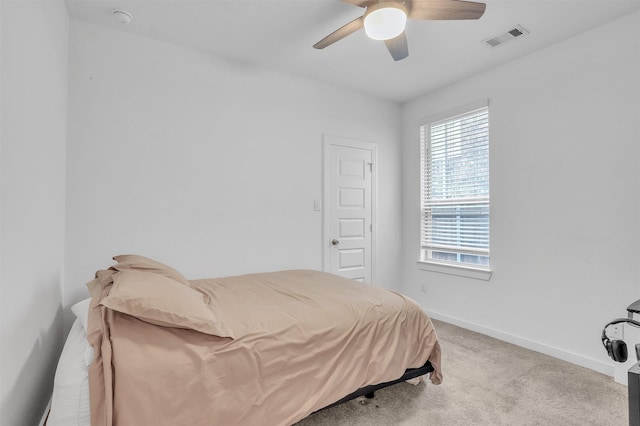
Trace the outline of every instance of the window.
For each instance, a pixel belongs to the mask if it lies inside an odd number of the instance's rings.
[[[488,107],[486,101],[482,107],[468,110],[466,112],[428,123],[420,127],[421,159],[421,239],[420,261],[485,270],[489,270],[490,251],[489,240],[489,213],[490,209],[489,186],[489,136]]]

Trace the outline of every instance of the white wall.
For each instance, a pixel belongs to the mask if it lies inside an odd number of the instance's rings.
[[[637,36],[640,14],[636,13],[553,46],[419,98],[403,106],[403,268],[406,272],[403,290],[438,317],[611,374],[613,370],[599,339],[603,324],[615,317],[626,315],[625,307],[640,296],[640,129],[640,40]],[[495,272],[489,282],[417,270],[419,240],[419,153],[418,126],[422,118],[483,99],[490,98],[491,178],[491,261]]]
[[[112,265],[111,256],[131,252],[146,255],[168,263],[190,278],[207,277],[289,268],[322,268],[321,213],[313,211],[313,200],[322,198],[322,134],[327,134],[377,142],[379,158],[378,262],[376,279],[380,285],[395,285],[400,248],[400,107],[395,104],[323,84],[224,59],[158,41],[73,20],[71,27],[70,119],[68,157],[66,273],[69,303],[86,295],[85,284],[99,268]]]
[[[50,397],[55,366],[63,341],[61,312],[64,234],[65,180],[65,153],[67,120],[68,66],[68,17],[63,1],[3,1],[1,5],[1,88],[1,181],[0,338],[0,425],[32,425],[37,423]]]

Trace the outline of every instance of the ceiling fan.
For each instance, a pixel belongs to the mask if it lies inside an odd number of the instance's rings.
[[[486,7],[484,3],[456,0],[342,0],[366,9],[364,14],[341,27],[312,46],[317,49],[322,49],[334,43],[364,27],[367,35],[372,39],[384,41],[388,50],[395,61],[402,60],[408,56],[408,48],[406,36],[404,31],[407,19],[434,20],[464,20],[479,19],[484,13]]]

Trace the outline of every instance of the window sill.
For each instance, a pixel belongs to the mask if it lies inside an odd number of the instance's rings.
[[[492,271],[483,269],[439,263],[426,261],[417,261],[417,264],[420,270],[428,271],[447,274],[488,281],[492,275]]]

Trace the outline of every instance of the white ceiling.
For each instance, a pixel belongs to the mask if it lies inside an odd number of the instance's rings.
[[[363,9],[337,0],[66,0],[69,14],[74,18],[186,46],[245,63],[259,65],[352,89],[396,102],[403,102],[448,84],[571,37],[603,23],[640,9],[640,0],[486,0],[487,10],[479,21],[409,21],[406,29],[410,55],[404,61],[394,62],[382,42],[369,40],[362,30],[322,50],[313,49],[312,45],[339,27],[362,14]],[[505,32],[518,23],[531,32],[496,48],[489,48],[481,41]],[[127,25],[116,22],[111,15],[114,10],[126,10],[134,16],[133,22]]]

